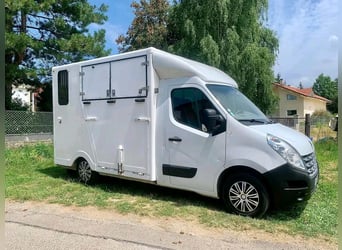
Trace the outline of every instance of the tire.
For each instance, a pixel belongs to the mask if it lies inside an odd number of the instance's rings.
[[[77,167],[77,174],[80,181],[86,184],[88,183],[92,183],[94,180],[96,176],[96,172],[92,171],[92,170],[89,164],[86,160],[82,159],[78,162]]]
[[[268,193],[266,189],[260,180],[256,177],[250,174],[244,173],[239,174],[235,174],[226,178],[222,186],[222,197],[221,197],[228,212],[234,213],[239,215],[253,217],[261,217],[265,214],[269,207],[269,197]]]

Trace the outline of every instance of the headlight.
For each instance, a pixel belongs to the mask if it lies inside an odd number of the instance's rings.
[[[306,169],[303,162],[301,157],[295,149],[286,142],[278,137],[268,134],[267,137],[267,141],[270,146],[278,153],[290,164],[295,167],[299,168],[303,170],[307,170]]]

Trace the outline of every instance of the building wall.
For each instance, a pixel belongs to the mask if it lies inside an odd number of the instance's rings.
[[[277,88],[274,89],[275,93],[279,98],[278,109],[274,112],[274,116],[283,117],[292,117],[295,115],[288,115],[288,111],[295,110],[296,110],[298,116],[303,116],[304,104],[304,98],[301,96],[289,91]],[[287,97],[288,94],[296,97],[296,99],[294,100],[288,100]]]
[[[278,105],[276,105],[276,106],[273,111],[272,110],[271,116],[276,117],[280,117],[280,112],[279,107],[280,101],[278,88],[273,87],[273,92],[278,99]]]
[[[305,98],[304,107],[304,113],[312,115],[315,111],[322,111],[320,110],[326,111],[326,103],[323,101],[318,99],[312,98]]]
[[[322,110],[326,111],[326,102],[323,101],[316,98],[306,97],[288,90],[275,87],[274,90],[275,95],[279,97],[279,101],[278,106],[274,112],[273,112],[272,116],[277,117],[294,117],[295,115],[290,113],[296,111],[296,114],[299,117],[305,117],[305,114],[309,114],[312,115],[315,111]],[[293,100],[288,100],[288,94],[296,98]]]
[[[18,85],[20,86],[13,86],[12,89],[12,99],[17,98],[21,100],[23,104],[27,104],[25,105],[30,106],[31,102],[31,93],[28,89],[27,91],[27,86],[23,85]]]

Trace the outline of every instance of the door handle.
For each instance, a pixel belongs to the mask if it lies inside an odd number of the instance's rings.
[[[97,117],[87,117],[86,116],[85,121],[96,121],[97,119]]]
[[[135,121],[141,121],[146,122],[150,122],[150,118],[146,117],[139,117],[135,118]]]
[[[182,140],[182,139],[176,136],[168,139],[170,141],[177,142],[181,142]]]

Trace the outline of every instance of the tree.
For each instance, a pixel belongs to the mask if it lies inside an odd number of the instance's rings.
[[[325,76],[322,72],[316,79],[313,85],[313,89],[314,93],[325,98],[329,99],[331,102],[327,107],[328,110],[333,113],[337,113],[338,111],[338,81],[337,79],[333,80],[331,80],[330,76]]]
[[[140,3],[133,1],[131,6],[134,10],[135,17],[126,34],[127,35],[121,35],[117,38],[116,42],[119,46],[118,48],[120,52],[129,51],[152,46],[161,49],[167,49],[167,30],[168,14],[169,4],[167,0],[141,0]]]
[[[277,73],[277,75],[275,79],[275,82],[280,83],[281,83],[282,79],[280,73]]]
[[[86,0],[33,0],[17,1],[5,0],[6,13],[5,22],[5,55],[6,73],[5,77],[6,85],[6,109],[11,109],[11,98],[12,84],[16,84],[23,83],[33,85],[38,85],[43,81],[49,79],[51,67],[57,65],[73,62],[88,58],[107,55],[111,52],[104,50],[105,44],[105,30],[100,30],[90,35],[88,28],[89,24],[94,23],[102,24],[106,19],[105,12],[108,6],[102,5],[98,8],[89,4]]]
[[[39,94],[39,103],[37,104],[39,112],[40,111],[44,111],[51,112],[53,111],[52,96],[52,82],[49,82],[42,85],[43,92]]]
[[[171,9],[169,19],[168,32],[169,51],[218,67],[236,79],[242,92],[245,94],[265,112],[270,112],[274,106],[276,99],[272,92],[272,84],[274,80],[272,68],[274,64],[278,47],[278,41],[273,32],[263,25],[267,8],[267,0],[257,0],[253,1],[249,0],[232,1],[222,0],[213,1],[199,0],[183,0],[177,2]]]
[[[245,94],[265,112],[270,112],[276,101],[272,91],[272,84],[274,80],[272,68],[274,64],[278,46],[278,41],[273,32],[262,25],[267,8],[267,0],[241,0],[237,1],[217,0],[213,1],[201,0],[184,0],[174,1],[170,7],[167,0],[140,0],[140,4],[133,2],[132,6],[135,10],[135,17],[125,36],[121,35],[116,41],[118,43],[120,52],[153,46],[208,64],[215,66],[226,72],[238,81],[240,90]]]

